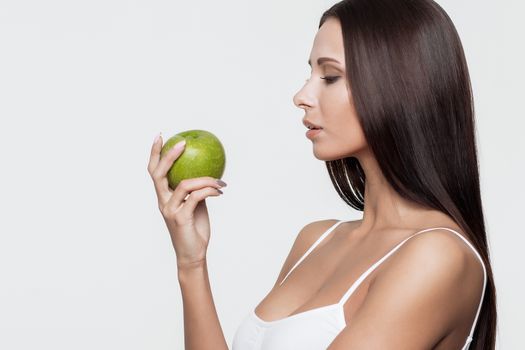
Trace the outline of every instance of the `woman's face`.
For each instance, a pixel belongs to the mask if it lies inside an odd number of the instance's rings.
[[[350,89],[346,79],[344,49],[341,27],[339,21],[334,18],[329,18],[319,29],[315,37],[309,61],[312,69],[310,79],[307,79],[305,84],[293,97],[294,104],[305,111],[304,121],[308,121],[322,128],[312,139],[315,157],[325,161],[339,159],[352,156],[367,147],[366,141],[355,111]],[[327,60],[322,58],[328,58],[337,61]]]

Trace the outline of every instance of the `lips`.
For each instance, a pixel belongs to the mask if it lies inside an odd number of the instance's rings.
[[[322,127],[320,127],[320,126],[313,123],[305,119],[303,119],[303,124],[309,129],[322,129]]]
[[[322,128],[318,129],[310,129],[305,133],[306,137],[313,140],[317,135],[321,133],[322,129]]]

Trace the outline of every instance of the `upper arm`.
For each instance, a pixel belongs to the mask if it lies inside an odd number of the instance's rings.
[[[371,284],[366,298],[349,323],[330,345],[328,350],[338,350],[347,349],[358,350],[381,349],[385,350],[394,349],[430,349],[448,333],[457,319],[465,293],[464,279],[467,274],[466,265],[467,254],[449,232],[441,230],[413,237],[402,246],[382,264],[389,263],[388,268],[378,275]]]
[[[297,235],[288,255],[282,267],[278,277],[274,284],[273,288],[277,287],[282,280],[300,258],[321,235],[327,228],[334,224],[338,220],[321,220],[312,222],[304,226]]]

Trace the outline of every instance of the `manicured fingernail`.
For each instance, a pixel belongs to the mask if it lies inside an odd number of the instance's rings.
[[[154,144],[158,142],[161,136],[161,132],[159,132],[159,134],[155,137],[154,142]]]
[[[223,192],[221,190],[217,189],[216,190],[221,194],[223,194]]]
[[[185,146],[186,142],[187,141],[183,140],[181,141],[174,145],[176,146],[172,147],[177,150],[179,150],[183,148]]]
[[[219,179],[216,180],[217,184],[218,184],[222,187],[224,187],[228,185],[223,181]]]

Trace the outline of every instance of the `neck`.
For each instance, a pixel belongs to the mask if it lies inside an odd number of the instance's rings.
[[[423,207],[419,204],[401,197],[391,186],[383,176],[378,164],[373,156],[369,153],[363,153],[358,158],[366,177],[366,183],[364,197],[364,205],[363,218],[358,230],[362,232],[380,231],[392,229],[400,229],[415,230],[425,228],[433,225],[446,223],[450,226],[453,221],[448,215],[437,210]]]

